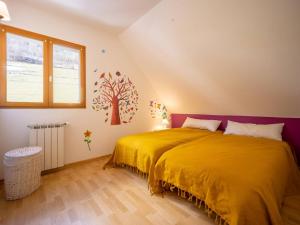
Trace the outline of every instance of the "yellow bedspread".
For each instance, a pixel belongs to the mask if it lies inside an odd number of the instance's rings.
[[[283,220],[280,214],[281,206],[285,197],[299,194],[300,190],[300,179],[299,172],[289,147],[285,142],[276,141],[268,139],[242,136],[226,135],[219,134],[205,138],[193,141],[174,148],[161,156],[156,165],[154,171],[154,181],[150,183],[152,191],[157,192],[162,190],[161,184],[167,183],[191,194],[198,199],[205,202],[205,205],[213,211],[230,225],[283,225]]]
[[[133,135],[128,136],[120,138],[117,142],[112,156],[107,165],[127,165],[131,167],[136,168],[141,172],[149,175],[149,180],[152,175],[151,171],[153,171],[155,164],[161,155],[165,152],[176,146],[198,138],[202,138],[216,133],[205,130],[186,128],[175,128],[166,130],[150,132]]]

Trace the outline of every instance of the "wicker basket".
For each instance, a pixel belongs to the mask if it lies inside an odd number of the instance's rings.
[[[41,168],[42,159],[41,156],[42,147],[27,147],[8,151],[4,156],[4,178],[6,198],[8,200],[13,200],[22,198],[30,194],[34,191],[40,186]]]

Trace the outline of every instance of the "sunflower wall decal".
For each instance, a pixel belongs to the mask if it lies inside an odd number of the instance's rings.
[[[90,144],[92,142],[91,138],[92,132],[88,130],[87,129],[84,133],[84,142],[86,142],[89,149],[89,151],[91,151]]]

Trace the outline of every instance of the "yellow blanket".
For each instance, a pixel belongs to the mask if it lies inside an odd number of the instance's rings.
[[[153,171],[155,164],[161,155],[165,152],[176,146],[189,141],[199,138],[209,136],[215,133],[205,130],[186,128],[175,128],[166,130],[150,132],[127,136],[119,139],[116,144],[113,154],[107,165],[127,165],[133,168],[137,169],[141,172],[150,175],[149,180],[152,175],[151,171]]]
[[[190,142],[174,148],[161,156],[156,165],[154,171],[154,180],[150,184],[152,191],[157,192],[162,191],[162,186],[166,184],[170,184],[192,195],[190,199],[194,197],[201,202],[203,201],[208,209],[213,211],[226,222],[231,225],[283,225],[283,220],[280,214],[281,206],[285,197],[298,194],[300,190],[300,177],[299,172],[289,147],[285,142],[276,141],[268,139],[242,136],[226,135],[218,134]]]

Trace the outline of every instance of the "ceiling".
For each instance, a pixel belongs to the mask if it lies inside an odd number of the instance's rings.
[[[110,28],[117,32],[121,32],[132,24],[162,0],[22,0],[22,4],[23,3],[29,4],[35,7],[42,8],[48,11],[53,11],[56,13],[73,16],[83,20],[86,22],[92,23]]]

